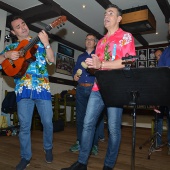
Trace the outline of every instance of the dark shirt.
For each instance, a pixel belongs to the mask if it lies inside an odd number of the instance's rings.
[[[84,54],[79,55],[78,59],[77,60],[76,64],[73,70],[73,78],[79,68],[80,69],[82,70],[82,73],[78,81],[78,83],[92,83],[93,85],[95,77],[95,76],[90,74],[87,70],[88,69],[83,68],[81,64],[82,61],[83,63],[86,59],[87,58],[91,58],[91,54],[95,54],[95,50],[90,54],[89,54],[86,52],[82,53]]]
[[[165,49],[160,57],[159,61],[158,62],[158,67],[161,67],[166,66],[170,67],[170,46]]]

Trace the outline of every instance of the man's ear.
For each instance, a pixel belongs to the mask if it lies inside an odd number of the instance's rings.
[[[122,19],[122,16],[118,16],[118,22],[120,23]]]
[[[15,32],[12,30],[11,29],[11,34],[15,36]]]

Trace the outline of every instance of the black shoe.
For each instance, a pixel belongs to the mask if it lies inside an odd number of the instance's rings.
[[[50,150],[44,150],[45,154],[45,159],[47,163],[52,163],[53,159],[52,149],[48,149]]]
[[[16,166],[16,170],[25,170],[27,166],[31,165],[30,164],[30,160],[26,160],[25,158],[22,158],[18,165]]]
[[[60,169],[62,170],[87,170],[87,165],[79,163],[80,162],[75,162],[75,163],[70,166],[71,167],[65,168]]]
[[[113,169],[107,166],[105,166],[104,165],[103,170],[111,170]]]

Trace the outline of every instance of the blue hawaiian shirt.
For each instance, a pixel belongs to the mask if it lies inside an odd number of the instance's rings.
[[[47,100],[51,100],[51,95],[49,82],[48,75],[47,66],[46,55],[46,51],[43,44],[40,41],[37,43],[38,47],[36,53],[34,54],[37,60],[31,63],[30,64],[25,74],[20,78],[14,78],[14,81],[16,85],[15,87],[15,91],[17,98],[17,102],[24,98],[40,99]],[[19,42],[15,42],[7,46],[6,47],[0,54],[2,54],[6,52],[6,51],[13,50],[18,47]]]

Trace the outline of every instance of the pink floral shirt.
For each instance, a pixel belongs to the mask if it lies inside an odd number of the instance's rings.
[[[114,34],[109,37],[108,38],[107,34],[101,39],[99,41],[96,48],[96,52],[95,52],[98,57],[99,57],[101,61],[108,60],[112,60],[121,59],[121,58],[126,56],[127,55],[136,55],[135,48],[134,40],[133,35],[132,37],[131,33],[130,33],[123,31],[120,27]],[[95,82],[94,85],[92,89],[94,91],[98,91],[99,89],[98,85]]]

